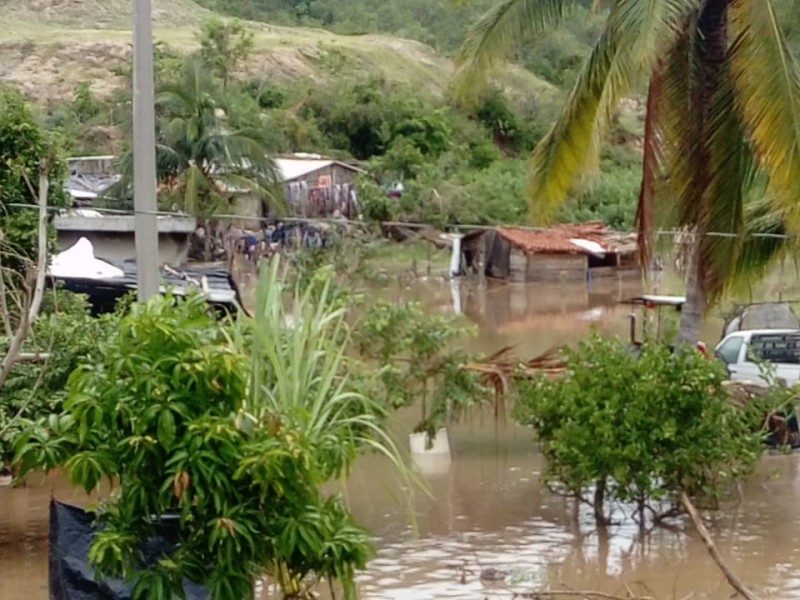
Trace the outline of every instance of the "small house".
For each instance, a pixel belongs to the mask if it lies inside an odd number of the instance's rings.
[[[636,235],[613,232],[601,223],[563,225],[541,230],[505,227],[499,227],[485,230],[481,236],[472,239],[463,247],[469,269],[481,271],[487,277],[509,281],[585,281],[593,278],[613,276],[639,276]]]
[[[281,176],[288,207],[295,216],[308,217],[327,217],[339,215],[348,218],[356,218],[359,212],[355,181],[364,171],[348,163],[311,154],[296,154],[286,157],[279,157],[274,160]]]

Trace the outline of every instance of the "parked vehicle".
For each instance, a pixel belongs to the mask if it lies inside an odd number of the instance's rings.
[[[765,387],[770,383],[764,376],[762,363],[770,363],[774,371],[774,383],[780,381],[789,386],[797,384],[800,379],[800,329],[759,329],[736,331],[729,334],[715,347],[715,356],[726,364],[731,381],[746,382]]]

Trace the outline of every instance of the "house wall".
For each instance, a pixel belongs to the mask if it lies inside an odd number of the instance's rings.
[[[308,190],[319,187],[325,181],[319,181],[327,178],[332,186],[344,184],[353,184],[359,173],[338,165],[334,164],[317,170],[284,183],[284,192],[287,203],[290,201],[290,185],[293,183],[305,183]],[[307,204],[302,202],[297,205],[292,207],[297,216],[319,216],[310,214],[311,211]]]
[[[588,266],[587,256],[583,254],[545,254],[533,253],[528,256],[526,268],[526,281],[583,281],[587,280]]]
[[[241,194],[234,197],[231,203],[230,214],[242,217],[239,219],[233,219],[228,222],[234,227],[251,230],[260,230],[260,220],[263,215],[262,203],[261,199],[248,194]]]
[[[526,272],[529,259],[527,254],[522,251],[512,247],[509,257],[509,271],[508,280],[518,282],[526,281]]]
[[[89,217],[78,214],[57,215],[52,222],[57,232],[57,245],[61,251],[73,246],[82,236],[86,238],[92,243],[96,258],[117,261],[135,257],[135,218],[128,215]],[[197,227],[196,218],[187,216],[161,216],[157,218],[159,253],[159,262],[163,264],[178,265],[183,264],[188,256],[190,236],[194,233]]]
[[[57,245],[60,251],[66,250],[75,244],[81,237],[85,237],[92,243],[95,256],[99,259],[105,259],[113,261],[122,261],[127,259],[136,258],[134,232],[70,231],[58,231],[57,238]],[[189,242],[189,234],[179,233],[160,233],[158,242],[159,248],[159,263],[175,266],[185,264],[188,258]]]
[[[72,174],[93,175],[107,175],[115,173],[115,167],[116,157],[110,155],[106,156],[71,157],[67,159],[69,172]]]

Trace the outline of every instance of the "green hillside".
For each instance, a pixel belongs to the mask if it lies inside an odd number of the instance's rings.
[[[114,73],[130,59],[130,0],[0,0],[0,51],[5,59],[0,64],[0,81],[22,89],[29,98],[40,100],[67,95],[82,81],[91,81],[93,93],[107,96],[120,82]],[[379,35],[338,35],[322,29],[279,26],[251,22],[247,24],[255,31],[255,49],[244,69],[246,76],[264,78],[326,80],[346,76],[380,76],[439,94],[447,88],[452,70],[452,62],[421,42]],[[196,33],[198,25],[212,14],[190,0],[154,0],[155,38],[186,54],[197,48]],[[506,83],[516,90],[536,93],[553,89],[551,85],[522,68],[509,68]]]
[[[452,55],[468,26],[492,0],[461,3],[408,0],[204,0],[153,0],[158,84],[173,82],[184,74],[184,61],[199,51],[198,33],[215,13],[257,19],[244,22],[254,39],[246,60],[235,65],[230,87],[217,78],[205,91],[223,106],[230,125],[258,131],[269,153],[312,152],[361,160],[377,183],[387,184],[402,178],[407,189],[401,204],[386,205],[380,186],[362,188],[368,217],[441,223],[515,223],[525,219],[527,157],[551,123],[590,48],[602,17],[584,8],[573,24],[531,43],[518,57],[518,63],[497,74],[497,88],[469,110],[452,104],[448,92],[453,71]],[[131,0],[0,0],[0,53],[0,84],[21,90],[39,108],[44,125],[59,132],[70,154],[121,153],[130,141]],[[602,219],[617,228],[631,225],[640,175],[641,102],[625,102],[595,184],[577,192],[561,218],[568,220]],[[328,18],[318,12],[323,5],[333,11]]]

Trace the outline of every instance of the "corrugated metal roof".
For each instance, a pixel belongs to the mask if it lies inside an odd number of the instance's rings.
[[[329,159],[312,159],[290,158],[275,158],[275,162],[280,172],[281,177],[284,182],[293,180],[322,169],[333,165],[337,165],[349,170],[356,172],[360,172],[361,170],[346,163]]]

